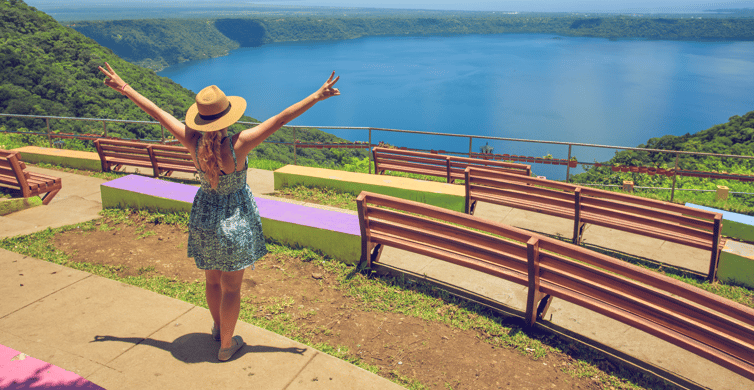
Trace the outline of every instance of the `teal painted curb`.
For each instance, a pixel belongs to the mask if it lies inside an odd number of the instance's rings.
[[[38,154],[26,152],[21,152],[23,162],[35,164],[42,163],[83,170],[98,171],[102,170],[101,162],[99,160],[83,159],[71,157],[46,155],[47,154]]]
[[[337,260],[349,265],[354,265],[358,264],[361,254],[361,237],[353,235],[322,229],[279,221],[266,218],[261,218],[264,235],[276,241],[290,246],[296,248],[309,248],[325,254]]]
[[[120,208],[143,209],[152,211],[173,212],[190,212],[193,204],[171,199],[157,197],[120,189],[113,188],[105,185],[101,185],[101,196],[103,209],[110,208]]]
[[[327,188],[333,189],[357,196],[363,191],[367,191],[392,196],[403,199],[415,201],[448,209],[461,212],[465,212],[465,197],[431,192],[419,191],[379,185],[345,181],[337,179],[331,179],[286,173],[274,171],[274,188],[276,190],[297,185],[303,185],[308,187]]]

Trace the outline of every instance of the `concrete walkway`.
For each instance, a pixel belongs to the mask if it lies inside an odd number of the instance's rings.
[[[230,388],[289,389],[305,388],[386,389],[400,387],[382,378],[306,346],[247,324],[239,323],[237,331],[248,344],[230,363],[220,364],[216,361],[216,346],[209,335],[210,315],[206,309],[107,279],[0,250],[0,297],[0,344],[73,372],[106,389],[157,388]],[[635,329],[585,309],[555,299],[549,311],[548,318],[539,325],[605,352],[607,357],[657,374],[683,387],[723,389],[754,389],[754,383],[711,362]],[[448,290],[514,315],[524,316],[526,288],[448,263],[386,247],[377,270],[428,280]],[[0,217],[0,237],[9,237],[98,218],[100,209],[99,186],[104,180],[31,167],[32,171],[63,177],[63,189],[48,206],[41,206]],[[583,239],[588,244],[619,250],[704,273],[709,261],[708,253],[675,246],[670,243],[589,226]],[[549,234],[570,234],[572,223],[555,218],[480,203],[475,215],[511,225]],[[254,194],[268,194],[274,192],[272,171],[250,170],[249,183]]]

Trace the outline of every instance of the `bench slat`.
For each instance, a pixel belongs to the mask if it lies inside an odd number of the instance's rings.
[[[687,225],[711,232],[714,226],[713,221],[700,219],[689,216],[682,215],[678,213],[654,209],[650,209],[640,205],[623,203],[606,199],[587,197],[582,197],[580,200],[582,207],[596,207],[607,210],[614,210],[651,217],[661,216],[663,219],[683,225]]]
[[[123,154],[127,155],[148,156],[147,145],[134,147],[115,146],[107,145],[102,145],[102,149],[105,154],[109,156],[112,155],[118,155]]]
[[[711,231],[700,230],[693,227],[681,225],[677,223],[668,221],[661,219],[629,214],[623,212],[600,208],[582,204],[581,210],[582,219],[591,219],[604,221],[617,220],[628,225],[634,225],[638,226],[645,225],[652,228],[689,236],[697,238],[700,240],[707,241],[711,243],[713,236]]]
[[[588,283],[615,289],[623,295],[643,301],[647,304],[654,305],[664,308],[665,312],[676,313],[689,321],[697,321],[705,326],[733,337],[740,337],[746,340],[754,340],[754,329],[745,326],[726,317],[713,315],[702,307],[691,304],[684,300],[672,295],[658,294],[656,290],[636,281],[619,276],[602,270],[586,269],[587,265],[544,253],[540,257],[540,269],[555,271],[560,272],[565,275],[571,275],[572,279],[568,283],[569,285],[576,281],[583,283],[588,273]],[[753,349],[754,345],[748,342],[746,348]],[[546,275],[539,274],[541,279],[548,279]],[[640,311],[637,315],[643,315]]]
[[[399,237],[376,233],[372,233],[371,240],[375,243],[381,244],[416,253],[438,259],[462,266],[516,283],[525,284],[527,280],[527,275],[509,269],[475,259],[469,258],[458,254],[454,254],[426,245],[409,241]]]
[[[513,192],[520,193],[524,193],[562,200],[568,202],[573,205],[575,201],[573,193],[571,193],[545,188],[510,182],[504,182],[472,177],[470,180],[470,190],[474,193],[496,194],[504,196]]]
[[[716,213],[675,204],[652,199],[644,198],[626,194],[622,194],[610,191],[601,190],[587,187],[582,187],[582,195],[618,200],[626,200],[631,203],[655,208],[659,209],[711,220],[715,218]]]
[[[754,381],[754,367],[749,363],[726,354],[718,350],[705,345],[690,337],[680,334],[639,316],[633,315],[623,312],[616,311],[614,306],[599,300],[572,291],[564,287],[550,283],[542,282],[540,291],[601,314],[645,332],[694,353]]]
[[[521,262],[519,271],[526,271],[526,247],[515,242],[506,240],[476,231],[465,229],[439,222],[386,209],[371,208],[368,215],[371,231],[379,231],[380,227],[387,227],[394,229],[396,223],[416,229],[426,235],[438,234],[442,236],[446,236],[461,242],[470,243],[474,249],[466,255],[470,256],[482,255],[474,250],[484,250],[484,248],[495,248],[497,252],[504,251]],[[379,221],[380,218],[391,222]],[[388,233],[395,234],[393,230],[389,232]]]
[[[709,250],[713,250],[711,243],[699,241],[699,240],[689,236],[678,236],[656,231],[645,226],[636,227],[636,226],[610,220],[593,218],[587,215],[582,214],[582,221],[586,223],[590,223],[601,226],[611,228],[622,231],[627,232],[676,243],[693,247],[698,249]]]

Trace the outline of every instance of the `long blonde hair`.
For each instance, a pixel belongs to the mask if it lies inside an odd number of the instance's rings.
[[[199,145],[198,156],[200,168],[205,172],[205,176],[213,189],[217,187],[219,182],[219,178],[221,157],[221,139],[222,131],[203,133]]]

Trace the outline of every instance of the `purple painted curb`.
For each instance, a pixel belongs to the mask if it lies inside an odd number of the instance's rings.
[[[360,236],[360,229],[357,216],[349,214],[315,208],[274,200],[259,198],[255,198],[261,217],[268,219],[353,235]],[[156,197],[192,203],[197,191],[198,187],[135,175],[128,175],[103,184],[109,187]]]

